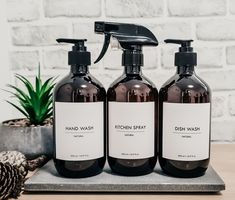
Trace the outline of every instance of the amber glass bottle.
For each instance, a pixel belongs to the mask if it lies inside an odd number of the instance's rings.
[[[210,156],[210,133],[211,93],[210,89],[204,81],[196,75],[194,68],[197,62],[196,54],[190,46],[191,40],[166,40],[167,43],[174,43],[181,44],[180,51],[176,53],[175,64],[177,67],[176,74],[165,83],[160,90],[159,95],[159,150],[159,162],[164,172],[170,175],[180,177],[195,177],[203,175],[208,167]]]
[[[122,76],[112,83],[107,92],[108,106],[108,162],[112,171],[118,174],[129,176],[143,175],[152,172],[157,160],[156,147],[156,141],[158,92],[153,83],[143,76],[141,69],[143,65],[143,59],[142,46],[157,46],[158,42],[152,32],[145,27],[134,24],[130,24],[106,22],[95,22],[95,32],[101,34],[105,34],[105,41],[102,51],[96,62],[98,62],[104,55],[108,47],[111,36],[117,39],[123,51],[122,58],[122,64],[124,67],[124,72]]]
[[[102,84],[98,81],[89,73],[88,66],[90,63],[90,53],[86,51],[86,47],[84,45],[84,40],[58,39],[58,42],[74,43],[73,51],[69,52],[69,63],[71,67],[70,73],[57,84],[54,90],[54,143],[55,147],[54,156],[54,160],[55,166],[59,174],[63,176],[72,178],[93,176],[101,172],[104,166],[106,158],[105,145],[105,133],[106,125],[105,121],[106,105],[106,92]]]
[[[124,74],[112,84],[108,90],[107,95],[109,108],[108,109],[109,127],[108,160],[110,166],[113,172],[124,175],[140,175],[152,172],[157,160],[155,131],[157,127],[157,116],[158,92],[153,83],[143,76],[140,66],[125,66]]]

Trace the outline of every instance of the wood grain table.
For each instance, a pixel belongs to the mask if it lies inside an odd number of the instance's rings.
[[[226,190],[219,193],[214,194],[196,193],[88,193],[90,194],[84,193],[23,193],[19,199],[22,200],[83,200],[135,200],[194,200],[235,200],[235,144],[212,144],[211,157],[211,163],[213,167],[223,179],[226,185]]]

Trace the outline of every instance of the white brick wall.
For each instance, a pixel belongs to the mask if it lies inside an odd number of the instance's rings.
[[[93,62],[102,48],[103,37],[93,33],[94,20],[120,21],[121,22],[138,23],[146,26],[152,30],[159,40],[160,44],[157,48],[145,48],[145,63],[144,72],[156,85],[158,89],[175,71],[174,62],[174,53],[178,47],[174,45],[167,45],[163,44],[163,40],[167,38],[179,38],[186,39],[191,38],[195,40],[194,44],[195,49],[198,53],[198,62],[197,73],[209,84],[213,91],[212,118],[212,139],[222,141],[235,141],[235,0],[115,0],[5,0],[7,7],[7,14],[8,26],[11,36],[11,40],[9,44],[9,54],[10,68],[12,73],[17,72],[32,78],[36,71],[39,61],[42,68],[42,74],[46,77],[53,75],[64,75],[68,72],[69,66],[67,66],[67,51],[71,45],[57,44],[55,39],[61,37],[88,38],[88,48],[92,53]],[[116,49],[117,44],[112,46],[116,47],[110,49],[101,62],[91,67],[93,73],[107,88],[110,83],[122,73],[123,67],[120,66],[121,60],[121,51]]]
[[[17,21],[30,21],[39,19],[40,15],[39,10],[39,5],[40,5],[38,0],[8,0],[7,13],[7,15],[8,21],[12,22]]]
[[[92,0],[92,2],[88,0],[84,1],[85,0],[44,0],[44,12],[46,17],[59,17],[63,16],[70,17],[99,17],[101,14],[101,0]]]
[[[226,13],[226,0],[211,0],[213,1],[207,0],[168,0],[169,7],[168,5],[169,15],[172,16],[191,17],[196,16],[194,17],[203,16],[208,16],[225,15]]]
[[[105,3],[105,10],[107,17],[124,18],[143,17],[149,18],[150,17],[155,17],[163,15],[163,0],[145,0],[143,3],[143,0],[106,0]]]

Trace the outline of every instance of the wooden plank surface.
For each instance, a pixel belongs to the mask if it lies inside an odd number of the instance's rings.
[[[137,194],[133,193],[129,194],[130,193],[121,194],[113,193],[109,194],[99,193],[92,193],[88,194],[82,193],[46,193],[40,194],[42,193],[35,194],[25,193],[18,199],[23,200],[37,200],[41,199],[48,200],[63,200],[61,199],[76,200],[106,200],[110,199],[115,200],[130,200],[134,199],[139,200],[155,200],[159,199],[164,200],[200,200],[212,200],[210,199],[217,200],[235,200],[235,144],[213,144],[212,147],[211,163],[215,169],[219,174],[225,182],[226,186],[226,190],[220,193],[216,194],[202,194],[192,193],[188,194],[176,193],[171,194],[167,193],[149,193]]]

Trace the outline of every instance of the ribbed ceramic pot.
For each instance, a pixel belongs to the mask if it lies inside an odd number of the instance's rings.
[[[46,126],[24,127],[19,127],[6,125],[4,124],[8,121],[5,121],[0,124],[0,151],[14,150],[19,151],[25,154],[27,158],[34,158],[38,156],[43,154],[45,155],[52,156],[53,150],[53,140],[52,125]]]

